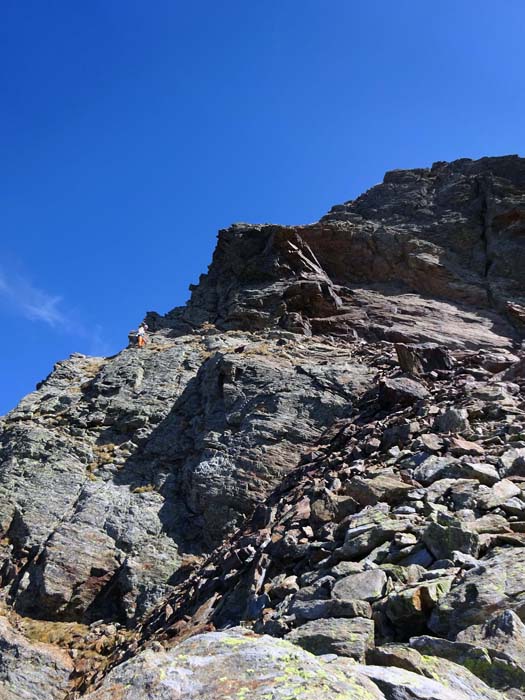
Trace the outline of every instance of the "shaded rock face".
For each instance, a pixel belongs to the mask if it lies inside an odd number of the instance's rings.
[[[336,678],[323,697],[426,698],[518,698],[524,690],[519,619],[525,619],[523,575],[525,544],[525,378],[522,340],[525,330],[525,159],[509,157],[435,164],[431,169],[389,172],[382,183],[356,200],[334,207],[319,223],[296,227],[238,224],[221,232],[210,269],[193,289],[189,303],[164,315],[148,313],[149,341],[145,348],[129,347],[110,359],[77,355],[57,364],[49,377],[0,422],[0,592],[10,626],[0,627],[0,674],[27,684],[27,697],[159,697],[281,697],[282,659],[292,649],[308,678]],[[28,619],[38,620],[55,643],[51,649],[25,637]],[[266,684],[250,678],[250,669],[265,653],[271,661]],[[321,686],[301,687],[299,674],[295,679],[297,697],[318,697]],[[236,631],[228,642],[219,630],[241,624],[252,632]],[[76,624],[74,639],[51,631]],[[475,649],[486,643],[488,651],[481,658]],[[491,628],[479,630],[495,615]]]

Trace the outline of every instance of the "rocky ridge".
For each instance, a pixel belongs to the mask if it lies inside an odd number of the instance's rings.
[[[336,206],[316,224],[296,227],[238,224],[220,233],[213,261],[185,307],[146,316],[152,332],[147,348],[129,347],[111,359],[72,355],[2,420],[0,428],[0,573],[4,610],[0,632],[0,689],[9,698],[107,698],[118,687],[121,698],[245,697],[408,698],[516,698],[525,697],[525,495],[525,355],[525,159],[509,156],[435,164],[431,169],[387,173],[384,182],[352,202]],[[272,668],[258,674],[261,656],[272,659]]]

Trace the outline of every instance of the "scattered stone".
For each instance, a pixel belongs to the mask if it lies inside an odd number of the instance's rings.
[[[499,614],[524,617],[525,485],[525,345],[518,351],[525,315],[523,208],[525,159],[509,157],[436,163],[432,168],[388,173],[382,183],[354,201],[338,206],[319,223],[301,227],[237,224],[221,232],[211,265],[184,308],[147,316],[150,342],[142,349],[130,346],[111,358],[91,358],[77,353],[64,361],[16,409],[0,419],[0,584],[8,636],[16,624],[15,645],[1,650],[0,676],[30,700],[62,694],[64,677],[71,681],[68,695],[130,698],[177,693],[189,697],[304,697],[300,671],[290,687],[270,642],[260,642],[270,664],[261,686],[247,669],[258,670],[259,638],[245,632],[206,640],[195,633],[243,624],[279,637],[292,632],[325,646],[331,656],[316,673],[347,667],[340,682],[352,679],[352,689],[310,685],[314,696],[418,697],[451,691],[474,699],[495,696],[474,682],[467,667],[498,688],[497,700],[522,698],[521,629],[514,618],[492,619]],[[377,644],[396,642],[381,658],[417,674],[416,684],[391,677],[383,695],[373,682],[332,656],[334,649],[361,659],[374,638]],[[430,631],[448,638],[425,643],[433,656],[406,646],[408,635]],[[61,660],[63,647],[76,666],[71,678]],[[49,634],[58,647],[34,650]],[[243,670],[245,641],[254,664]],[[490,266],[483,244],[490,223]],[[438,690],[417,684],[440,677]],[[452,639],[468,627],[473,640]],[[64,625],[79,626],[72,639]],[[321,664],[305,655],[300,662]]]

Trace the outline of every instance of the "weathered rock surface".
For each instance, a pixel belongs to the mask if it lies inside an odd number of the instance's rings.
[[[396,668],[347,664],[315,657],[287,642],[265,636],[257,637],[237,628],[226,632],[198,635],[169,651],[146,651],[118,667],[108,675],[100,689],[86,696],[87,700],[110,700],[116,696],[125,700],[173,700],[180,698],[207,700],[231,697],[239,698],[248,697],[264,700],[268,698],[303,700],[318,698],[325,700],[406,700],[495,700],[500,696],[471,673],[454,664],[437,659],[434,668],[444,672],[440,681]]]
[[[443,672],[443,666],[448,672],[444,677],[440,675],[438,680],[398,668],[385,668],[372,665],[366,666],[356,666],[356,671],[368,677],[380,688],[388,700],[495,700],[500,696],[474,676],[454,664],[447,668],[445,664],[436,664],[434,669]]]
[[[362,700],[381,700],[385,697],[367,677],[350,669],[340,670],[287,642],[266,636],[258,637],[237,628],[229,631],[196,636],[169,651],[145,651],[108,674],[101,688],[87,695],[86,700],[155,700],[216,700],[220,698],[253,698],[257,700],[276,699],[312,700],[320,697],[327,700],[345,700],[351,698]]]
[[[30,641],[13,629],[5,618],[0,617],[0,697],[4,700],[18,700],[22,698],[26,700],[56,700],[64,698],[69,686],[69,680],[74,668],[72,660],[66,652],[53,645]]]
[[[52,625],[80,624],[83,637],[44,649],[23,636],[25,627],[0,629],[6,651],[0,657],[0,673],[28,684],[27,697],[132,698],[281,696],[282,650],[291,648],[321,680],[324,668],[346,666],[328,694],[298,685],[298,697],[449,698],[457,674],[456,698],[518,698],[523,691],[521,619],[525,619],[525,364],[525,159],[509,157],[437,163],[430,169],[388,172],[383,183],[352,202],[337,206],[317,224],[295,227],[237,224],[221,232],[210,269],[193,289],[189,303],[162,316],[149,312],[150,339],[145,348],[130,346],[111,359],[74,355],[57,365],[51,375],[0,422],[0,594],[11,613]],[[350,661],[316,659],[288,643],[235,631],[231,644],[215,633],[181,641],[194,634],[241,624],[263,634],[295,641],[310,650],[372,662],[361,671]],[[267,681],[250,685],[249,659],[264,653],[269,654]],[[24,659],[34,659],[33,677]]]

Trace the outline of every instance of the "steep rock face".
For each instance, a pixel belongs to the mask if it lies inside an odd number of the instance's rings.
[[[3,428],[0,515],[4,532],[2,578],[19,612],[56,619],[132,618],[165,591],[166,585],[184,558],[204,553],[234,526],[296,463],[304,444],[316,439],[335,418],[347,414],[355,398],[370,384],[371,373],[366,367],[348,362],[348,354],[332,344],[306,341],[293,358],[287,356],[285,339],[269,338],[262,342],[240,333],[218,338],[206,335],[167,339],[159,334],[143,352],[130,348],[109,361],[75,356],[59,366],[46,382],[5,418]]]
[[[523,353],[525,294],[525,159],[509,157],[435,164],[431,169],[387,173],[383,182],[356,200],[335,207],[316,224],[295,227],[237,224],[220,233],[213,261],[186,305],[163,316],[149,312],[150,342],[143,350],[130,346],[111,359],[77,355],[57,364],[51,375],[0,422],[0,587],[12,615],[37,618],[45,625],[92,624],[82,639],[58,644],[74,661],[74,670],[61,663],[48,675],[49,649],[35,648],[35,665],[43,668],[37,682],[50,685],[49,697],[64,698],[65,689],[102,698],[118,687],[123,697],[142,697],[146,689],[129,681],[144,671],[151,698],[193,696],[174,670],[179,695],[170,695],[162,676],[174,664],[172,647],[196,632],[242,623],[258,632],[289,639],[319,654],[333,653],[371,664],[358,673],[362,697],[451,697],[449,687],[435,685],[435,674],[459,678],[449,647],[493,614],[525,616],[520,583],[525,526],[525,421]],[[519,652],[501,660],[501,644],[481,659],[465,652],[461,692],[471,698],[519,697],[525,690]],[[0,652],[0,665],[26,675],[25,665]],[[206,682],[214,695],[227,692],[196,672],[194,689]],[[203,637],[195,646],[198,657],[216,637]],[[236,656],[216,660],[217,666],[248,662]],[[333,697],[351,697],[346,678]],[[416,651],[431,648],[432,662]],[[0,637],[11,644],[7,627]]]

